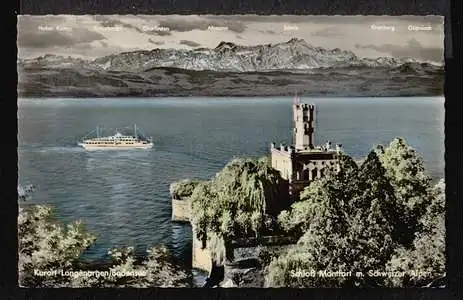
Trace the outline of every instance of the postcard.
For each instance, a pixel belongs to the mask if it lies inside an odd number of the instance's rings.
[[[18,214],[19,286],[24,287],[175,287],[258,288],[377,287],[445,287],[445,268],[444,57],[443,16],[141,15],[22,15],[18,17]]]

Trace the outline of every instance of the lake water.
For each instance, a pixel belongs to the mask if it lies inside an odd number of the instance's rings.
[[[18,104],[19,184],[34,184],[38,189],[30,203],[47,203],[55,205],[57,217],[67,223],[80,218],[86,223],[89,230],[98,234],[97,242],[85,253],[85,257],[91,259],[105,258],[110,247],[132,245],[141,254],[148,246],[161,243],[169,246],[177,257],[187,264],[191,261],[191,232],[190,227],[171,223],[170,182],[188,178],[210,178],[235,156],[261,156],[269,153],[270,142],[291,142],[291,110],[292,98],[162,98],[144,99],[19,99]],[[388,144],[395,136],[401,136],[423,156],[426,166],[434,179],[444,177],[444,97],[413,98],[307,98],[303,101],[317,104],[315,140],[319,145],[329,140],[333,143],[342,143],[346,153],[357,158],[364,157],[375,144]],[[87,152],[76,146],[77,139],[101,125],[107,128],[124,128],[135,123],[148,136],[152,136],[155,146],[152,150],[106,151]]]

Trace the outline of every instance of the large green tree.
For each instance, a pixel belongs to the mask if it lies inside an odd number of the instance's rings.
[[[446,259],[445,252],[445,182],[442,180],[435,185],[432,191],[431,203],[427,208],[425,213],[421,218],[419,222],[421,226],[419,231],[415,232],[415,238],[411,247],[399,247],[395,252],[387,267],[388,271],[403,272],[405,276],[391,278],[387,281],[393,286],[400,287],[408,287],[423,286],[431,284],[445,276],[445,263]]]
[[[443,203],[443,194],[432,190],[421,159],[402,139],[396,139],[387,148],[379,147],[371,151],[360,167],[348,156],[340,154],[334,168],[327,172],[327,176],[312,183],[301,195],[301,201],[292,205],[290,209],[281,213],[278,221],[289,233],[302,235],[298,243],[291,250],[272,261],[267,269],[267,286],[319,287],[362,286],[378,286],[389,285],[404,286],[405,280],[388,280],[386,276],[376,276],[371,272],[398,271],[402,269],[406,260],[416,262],[406,269],[417,268],[434,274],[441,272],[443,261],[442,207],[439,203]],[[319,275],[306,277],[302,277],[295,273],[298,269],[320,271],[336,271],[351,272],[349,276],[324,277]],[[428,245],[432,236],[435,246]],[[415,259],[420,254],[424,255],[424,259]],[[406,281],[418,284],[415,279]],[[436,203],[430,206],[425,206],[432,201]],[[436,253],[434,261],[429,258]]]
[[[278,217],[279,224],[289,233],[297,235],[301,235],[308,230],[312,219],[319,215],[323,214],[323,207],[327,205],[333,205],[333,215],[343,219],[343,214],[349,211],[344,211],[351,200],[356,194],[358,190],[359,176],[358,172],[359,168],[355,161],[350,157],[343,154],[339,154],[336,160],[335,169],[331,169],[326,172],[327,176],[320,180],[315,181],[301,193],[301,200],[292,204],[290,209],[282,211]],[[320,199],[326,199],[325,203]]]
[[[391,187],[385,176],[385,172],[375,152],[371,152],[359,169],[351,158],[344,156],[338,157],[338,167],[328,172],[326,177],[316,181],[307,188],[302,195],[301,201],[305,204],[295,204],[293,207],[306,209],[285,213],[281,221],[291,220],[290,224],[295,224],[298,220],[302,220],[304,235],[300,238],[297,246],[270,264],[268,270],[268,286],[287,286],[334,287],[377,284],[377,278],[368,276],[368,270],[381,270],[389,259],[394,246],[392,226],[389,220],[393,212],[394,198]],[[318,274],[312,277],[294,277],[293,273],[298,268],[308,270],[334,272],[338,271],[351,272],[350,276],[344,274],[324,277]],[[356,272],[361,272],[363,276],[355,277]]]
[[[225,243],[236,237],[245,237],[256,236],[270,229],[268,225],[272,219],[272,215],[275,215],[288,205],[288,192],[287,183],[281,177],[280,173],[271,167],[267,158],[259,159],[234,159],[230,162],[210,181],[200,183],[194,190],[190,197],[192,201],[192,222],[196,232],[196,236],[206,244],[212,233],[223,239]]]
[[[430,176],[427,174],[422,157],[412,148],[407,143],[403,138],[395,138],[387,147],[379,146],[376,150],[379,156],[381,163],[386,171],[386,175],[394,189],[395,196],[400,206],[400,214],[396,214],[400,221],[401,225],[396,227],[396,231],[401,234],[402,244],[410,246],[414,238],[414,232],[420,230],[420,219],[426,211],[426,208],[430,205],[432,189]]]

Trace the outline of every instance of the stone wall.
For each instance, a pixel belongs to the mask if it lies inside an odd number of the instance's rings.
[[[266,250],[270,252],[274,252],[279,254],[295,246],[297,244],[294,242],[287,242],[289,243],[284,243],[277,245],[268,245],[262,246],[262,245],[250,247],[240,247],[234,248],[233,252],[234,256],[234,260],[238,261],[248,259],[259,259],[259,252]]]
[[[203,250],[202,246],[202,242],[196,238],[196,231],[192,223],[192,268],[194,268],[205,271],[210,273],[213,269],[213,261],[211,253],[207,246]],[[265,245],[269,246],[272,245],[291,244],[295,242],[294,238],[279,236],[264,236],[266,237],[238,239],[232,242],[233,248],[238,247],[251,247],[259,245]],[[189,198],[179,199],[172,198],[172,221],[179,222],[191,223],[191,202]]]
[[[190,220],[191,212],[190,201],[187,197],[187,199],[177,200],[179,199],[172,199],[172,221],[181,222],[189,222]]]
[[[275,246],[293,244],[297,243],[299,237],[275,235],[276,236],[262,236],[257,238],[253,237],[236,239],[231,242],[231,244],[234,249],[239,248],[247,248],[256,247],[260,245],[267,246]]]
[[[194,268],[202,270],[210,273],[212,269],[212,257],[210,251],[206,248],[202,249],[202,242],[196,238],[196,233],[194,227],[192,227],[192,268]]]
[[[224,279],[219,284],[220,287],[236,287],[259,288],[265,287],[265,267],[273,255],[280,255],[294,246],[291,242],[290,244],[284,244],[276,246],[265,246],[243,247],[234,249],[234,261],[226,263],[224,267]],[[267,252],[266,258],[261,257],[267,261],[262,261],[260,255],[262,251]]]
[[[210,251],[206,248],[202,250],[202,242],[196,238],[196,234],[194,226],[192,226],[192,267],[204,271],[211,272],[212,266],[212,257]],[[191,203],[189,198],[180,199],[176,199],[172,198],[172,221],[179,222],[191,223]]]

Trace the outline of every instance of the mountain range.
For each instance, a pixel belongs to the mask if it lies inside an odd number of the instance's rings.
[[[47,55],[32,59],[18,59],[18,97],[153,97],[176,96],[277,96],[292,95],[296,92],[302,95],[313,96],[426,96],[443,94],[444,69],[442,64],[418,61],[412,58],[360,58],[352,52],[338,49],[326,49],[310,45],[304,40],[295,38],[286,42],[253,46],[243,46],[228,42],[221,42],[216,48],[174,49],[155,49],[118,53],[90,60],[52,55]]]

